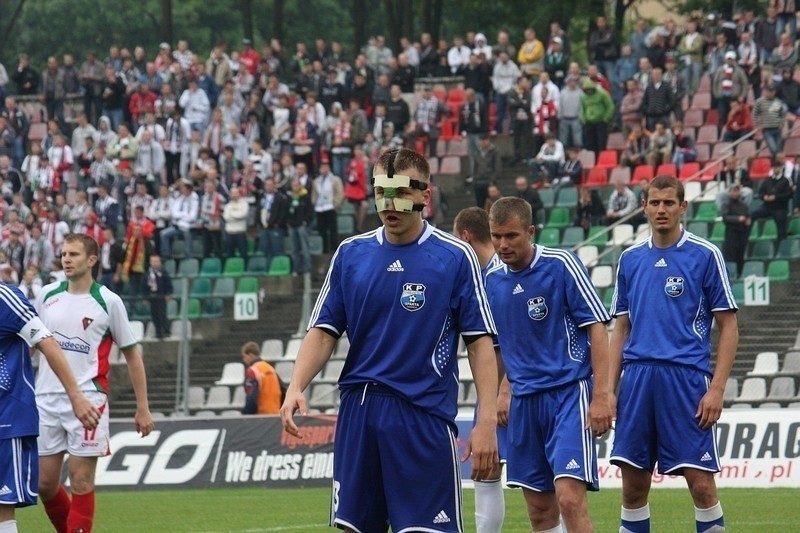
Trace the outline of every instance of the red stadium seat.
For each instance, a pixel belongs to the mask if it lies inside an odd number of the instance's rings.
[[[766,157],[761,157],[753,160],[750,165],[749,171],[749,175],[751,179],[762,179],[768,177],[771,169],[771,162],[770,158]]]
[[[715,163],[708,163],[703,169],[703,173],[699,179],[699,181],[710,181],[714,180],[717,174],[722,170],[723,166],[723,162],[719,162]]]
[[[455,103],[462,104],[465,100],[465,92],[463,88],[459,87],[454,87],[449,90],[447,97],[447,101],[450,103]]]
[[[584,186],[596,187],[601,186],[605,186],[608,182],[607,169],[600,167],[594,167],[589,170],[585,181]]]
[[[699,128],[698,133],[696,140],[699,143],[707,143],[712,144],[718,142],[718,130],[716,125],[704,125]]]
[[[706,112],[705,119],[705,125],[718,125],[718,113],[717,109],[710,109]]]
[[[710,156],[710,145],[706,144],[696,144],[695,148],[697,152],[697,161],[703,163],[709,160]]]
[[[461,174],[461,158],[453,156],[448,156],[443,158],[442,158],[439,170],[440,174]]]
[[[602,150],[599,155],[595,166],[610,169],[616,167],[618,164],[618,152],[615,150]]]
[[[621,167],[617,166],[611,170],[611,174],[609,178],[609,183],[613,185],[617,183],[626,183],[626,184],[631,182],[631,171],[629,166]]]
[[[709,110],[711,107],[711,92],[697,92],[694,96],[692,100],[691,109]]]
[[[596,156],[594,152],[583,149],[579,153],[578,159],[581,161],[582,167],[585,171],[594,167],[595,167],[596,161]]]
[[[800,137],[790,137],[785,140],[783,148],[784,153],[789,154],[795,155],[800,154]]]
[[[690,109],[685,112],[684,118],[684,125],[690,127],[701,127],[704,123],[704,114],[702,110],[696,109]]]
[[[691,178],[699,179],[699,176],[695,176],[701,171],[700,163],[694,162],[690,162],[683,165],[680,171],[679,177],[681,181],[685,181]]]
[[[714,145],[711,157],[712,160],[716,160],[730,155],[734,152],[731,148],[731,143],[725,142],[719,142]]]
[[[654,176],[653,169],[650,165],[640,165],[634,168],[632,180],[634,183],[638,183],[640,180],[645,179],[652,180]]]
[[[656,175],[668,175],[677,177],[678,174],[676,166],[673,164],[662,164],[658,166],[656,171]]]
[[[609,134],[606,148],[612,150],[623,150],[625,147],[625,139],[621,132],[614,132]]]

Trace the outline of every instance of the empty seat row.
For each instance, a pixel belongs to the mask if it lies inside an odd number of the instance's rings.
[[[245,393],[243,385],[235,388],[232,395],[229,386],[223,385],[216,385],[209,388],[207,395],[205,389],[200,386],[193,386],[189,387],[188,396],[188,406],[191,411],[206,410],[219,411],[229,409],[240,409],[244,407],[245,401]]]

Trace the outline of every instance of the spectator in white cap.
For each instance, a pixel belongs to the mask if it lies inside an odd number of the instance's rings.
[[[718,128],[720,133],[726,122],[728,114],[730,110],[730,102],[733,100],[740,100],[746,97],[749,86],[747,75],[737,63],[737,54],[733,51],[729,51],[724,54],[725,61],[723,65],[717,69],[713,77],[712,86],[712,91],[717,104],[718,118]]]

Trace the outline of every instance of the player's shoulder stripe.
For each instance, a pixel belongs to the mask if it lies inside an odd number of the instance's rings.
[[[50,298],[56,295],[67,291],[68,287],[68,281],[64,281],[60,282],[57,282],[47,285],[41,289],[45,295],[41,302],[46,302]]]
[[[337,251],[342,248],[364,243],[369,242],[369,240],[375,240],[377,233],[382,228],[379,228],[365,233],[354,235],[345,239],[341,242],[337,248]]]
[[[692,234],[689,234],[688,241],[710,252],[714,259],[719,277],[723,282],[725,294],[728,306],[732,309],[738,309],[732,290],[728,276],[726,263],[721,251],[717,246],[710,242]]]
[[[561,262],[574,281],[581,295],[592,311],[598,322],[608,322],[610,319],[608,312],[597,294],[597,292],[585,268],[575,254],[570,251],[546,247],[542,247],[541,257],[551,258]]]
[[[620,259],[626,255],[634,255],[638,251],[645,247],[649,246],[649,239],[646,239],[635,243],[627,248],[623,249],[620,255]]]
[[[10,310],[25,321],[27,321],[34,317],[34,315],[30,303],[26,304],[24,300],[24,296],[19,289],[16,289],[4,283],[0,283],[0,300],[7,304]]]

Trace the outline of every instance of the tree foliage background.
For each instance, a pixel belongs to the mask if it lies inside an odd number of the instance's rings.
[[[349,53],[364,44],[368,35],[383,34],[395,49],[400,36],[410,36],[417,40],[422,31],[431,32],[434,36],[449,39],[456,33],[479,31],[487,34],[491,43],[500,29],[508,29],[514,42],[519,43],[523,30],[529,26],[535,27],[540,37],[548,35],[549,22],[556,20],[569,30],[575,49],[585,52],[584,44],[590,22],[597,15],[605,13],[612,21],[638,0],[584,0],[536,2],[520,0],[221,0],[216,2],[203,0],[0,0],[0,60],[8,67],[16,66],[16,56],[22,52],[30,54],[34,67],[41,68],[49,55],[74,54],[78,63],[86,51],[93,50],[102,59],[112,44],[131,48],[137,45],[143,45],[149,57],[154,57],[160,42],[187,39],[192,50],[204,56],[217,41],[224,39],[235,50],[244,35],[251,35],[258,49],[275,36],[283,42],[287,53],[293,53],[294,42],[303,41],[311,45],[316,37],[341,41]]]

